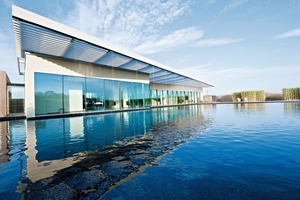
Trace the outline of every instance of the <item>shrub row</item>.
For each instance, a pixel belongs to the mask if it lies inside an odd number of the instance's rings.
[[[237,102],[239,98],[240,99],[243,101],[265,101],[266,96],[265,95],[265,91],[261,90],[257,91],[246,91],[236,92],[232,94],[232,100],[235,102]]]
[[[295,100],[300,99],[300,88],[283,88],[283,99],[286,100]]]

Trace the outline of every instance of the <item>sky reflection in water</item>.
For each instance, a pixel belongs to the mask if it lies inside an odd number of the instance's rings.
[[[226,105],[209,106],[204,109],[205,115],[213,119],[213,125],[202,134],[196,136],[170,154],[165,156],[157,162],[157,166],[149,167],[144,171],[130,180],[116,187],[107,194],[104,199],[220,199],[299,199],[300,193],[300,104],[294,103],[270,104]]]
[[[2,155],[6,155],[6,160],[1,158],[1,175],[5,181],[1,181],[1,195],[5,197],[21,197],[15,191],[17,187],[24,191],[24,185],[19,186],[18,181],[25,182],[36,182],[45,178],[53,176],[55,172],[71,166],[79,162],[89,156],[89,152],[98,151],[105,148],[126,144],[138,139],[157,132],[167,130],[169,134],[161,135],[157,134],[160,138],[151,138],[152,144],[154,141],[159,145],[158,140],[166,143],[161,145],[173,146],[190,136],[190,123],[198,122],[198,126],[203,126],[204,121],[203,110],[200,106],[181,106],[183,107],[161,108],[136,112],[129,112],[69,118],[64,118],[44,120],[3,122],[1,124],[1,134],[8,132],[8,140],[2,142],[12,145],[4,145],[1,149]],[[170,137],[172,136],[170,130],[176,130],[183,133],[178,140]],[[10,188],[5,187],[9,181]],[[171,140],[175,144],[169,145]],[[11,170],[13,165],[17,169]],[[182,129],[188,127],[188,131]],[[14,178],[10,175],[14,173]]]
[[[15,190],[25,186],[17,182],[35,182],[53,176],[54,172],[67,168],[77,163],[89,156],[89,152],[99,151],[110,146],[118,147],[143,138],[151,139],[150,151],[158,147],[167,149],[169,153],[164,156],[154,164],[118,186],[110,188],[104,199],[120,198],[125,199],[228,199],[297,199],[300,195],[300,104],[295,103],[275,104],[261,104],[202,106],[188,106],[169,108],[160,108],[146,111],[117,113],[113,114],[31,121],[0,122],[1,133],[0,196],[7,199],[20,199],[22,195]]]

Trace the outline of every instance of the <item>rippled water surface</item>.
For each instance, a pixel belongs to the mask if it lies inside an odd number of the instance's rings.
[[[0,199],[43,199],[55,196],[59,198],[81,198],[92,199],[100,197],[104,199],[299,199],[300,195],[300,104],[294,103],[272,103],[266,104],[199,106],[189,106],[155,109],[144,111],[46,120],[1,122],[0,187]]]
[[[290,104],[260,104],[238,105],[226,105],[208,106],[204,108],[205,116],[213,120],[212,126],[201,134],[194,137],[171,153],[165,156],[157,162],[157,166],[149,167],[137,176],[111,190],[103,199],[204,199],[300,199],[300,104]]]

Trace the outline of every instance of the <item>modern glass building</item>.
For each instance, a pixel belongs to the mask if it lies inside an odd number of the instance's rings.
[[[27,118],[32,118],[47,115],[93,112],[103,112],[115,110],[134,109],[142,109],[160,106],[169,106],[191,104],[196,104],[202,101],[203,87],[213,87],[208,83],[182,74],[171,68],[154,61],[91,36],[21,8],[13,6],[12,12],[19,67],[19,72],[23,62],[24,68],[25,94],[24,112]]]

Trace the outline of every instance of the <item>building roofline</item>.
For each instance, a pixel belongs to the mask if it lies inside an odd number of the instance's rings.
[[[14,5],[12,5],[12,16],[17,19],[49,29],[54,31],[68,36],[97,46],[126,56],[127,57],[149,64],[159,68],[165,70],[178,74],[192,80],[197,81],[202,83],[208,87],[215,87],[211,84],[206,82],[184,74],[174,69],[155,61],[135,53],[127,50],[126,49],[113,44],[107,42],[93,36],[87,34],[75,29],[57,22],[37,14],[21,8]],[[17,47],[17,53],[18,57],[22,57],[22,49]]]

